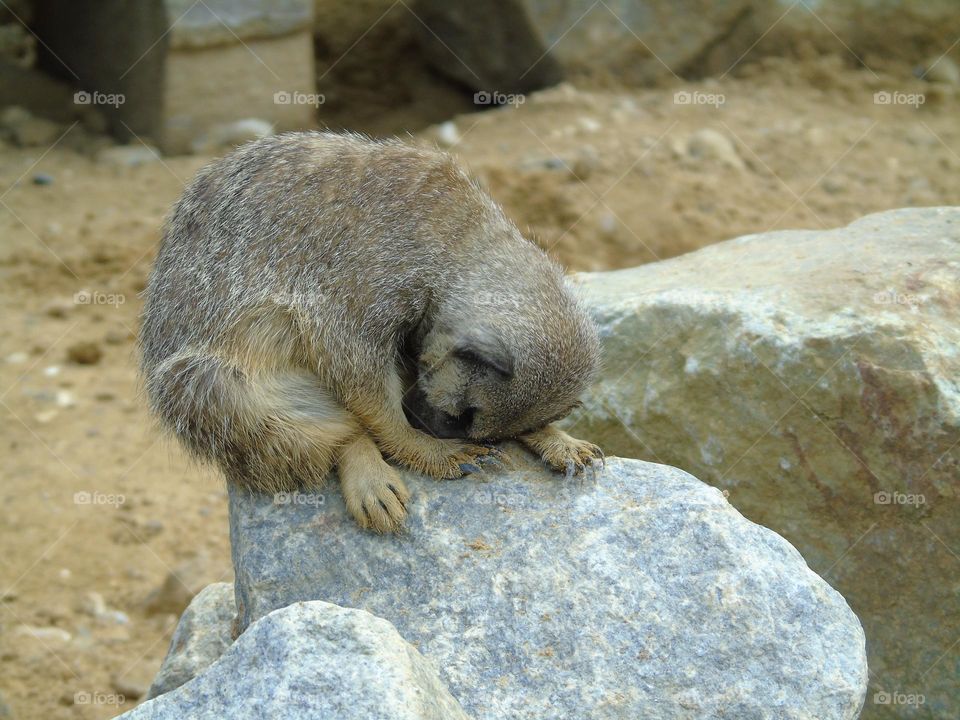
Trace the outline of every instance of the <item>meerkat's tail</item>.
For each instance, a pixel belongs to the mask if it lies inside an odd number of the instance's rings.
[[[272,493],[320,486],[336,461],[342,447],[358,433],[359,427],[353,415],[346,410],[320,385],[317,377],[305,371],[246,371],[220,358],[200,353],[179,353],[156,366],[146,374],[146,389],[153,412],[196,458],[217,463],[230,480],[251,489]]]

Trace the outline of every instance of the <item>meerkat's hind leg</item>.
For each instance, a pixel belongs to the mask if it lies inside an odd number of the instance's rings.
[[[339,461],[339,472],[342,490],[347,508],[360,526],[380,533],[400,531],[406,516],[406,507],[411,495],[394,467],[386,463],[374,441],[368,435],[360,433],[342,449]]]
[[[315,375],[301,371],[249,371],[212,355],[187,351],[172,357],[153,370],[148,379],[148,389],[155,412],[196,457],[218,463],[230,481],[255,491],[274,493],[321,486],[344,445],[361,430],[354,416],[337,403]]]
[[[589,467],[592,472],[603,465],[604,453],[599,447],[592,443],[575,438],[551,424],[540,430],[524,435],[519,438],[523,443],[539,454],[544,461],[556,471],[564,472],[567,477],[582,473]]]

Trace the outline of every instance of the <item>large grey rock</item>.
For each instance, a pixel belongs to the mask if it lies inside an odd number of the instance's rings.
[[[207,47],[220,44],[233,44],[248,39],[281,36],[310,28],[313,17],[313,0],[205,0],[199,3],[194,0],[164,0],[171,25],[171,45],[174,49]]]
[[[307,602],[277,610],[252,625],[215,663],[193,680],[120,716],[128,720],[175,720],[205,718],[234,720],[272,718],[339,720],[467,720],[467,716],[437,678],[436,669],[397,633],[390,623],[362,611],[344,608],[322,602]]]
[[[960,208],[932,208],[894,211],[868,216],[840,230],[779,232],[734,239],[679,258],[627,270],[578,276],[582,295],[602,330],[605,365],[580,414],[567,424],[608,451],[674,464],[729,492],[731,502],[749,518],[774,529],[798,547],[812,567],[842,592],[863,622],[867,634],[874,689],[879,695],[869,717],[898,717],[906,708],[888,698],[920,696],[932,717],[956,716],[960,709],[956,641],[960,633],[960,559],[960,504],[957,499],[960,447]]]
[[[476,89],[508,93],[525,92],[557,81],[562,74],[612,75],[625,82],[645,82],[661,76],[685,75],[696,71],[700,58],[718,42],[725,41],[751,12],[754,5],[769,5],[768,0],[590,0],[479,0],[468,3],[453,3],[442,0],[418,0],[413,9],[421,20],[421,41],[427,56],[439,70]]]
[[[233,642],[232,630],[236,612],[233,583],[210,584],[194,597],[180,619],[171,641],[169,649],[158,674],[149,688],[148,697],[153,698],[175,689],[201,673],[220,657]]]
[[[678,469],[630,460],[611,459],[599,478],[567,481],[548,472],[518,447],[508,446],[513,471],[492,476],[439,482],[404,473],[413,495],[406,534],[384,537],[361,531],[347,514],[335,486],[323,495],[289,495],[280,501],[234,489],[229,502],[240,628],[289,603],[317,598],[366,610],[391,621],[405,638],[439,666],[441,677],[469,714],[478,719],[532,718],[856,718],[866,686],[864,639],[859,623],[840,595],[809,570],[798,553],[776,534],[744,519],[719,492]]]

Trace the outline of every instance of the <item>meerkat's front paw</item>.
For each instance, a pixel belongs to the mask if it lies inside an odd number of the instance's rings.
[[[563,431],[548,425],[545,429],[520,437],[522,441],[541,456],[544,461],[555,470],[563,472],[568,478],[583,472],[589,467],[593,472],[603,467],[604,453],[599,447],[592,443],[575,438]]]
[[[368,438],[362,438],[347,447],[340,461],[340,480],[347,510],[361,527],[381,533],[399,531],[403,525],[407,514],[406,507],[411,495],[396,470],[385,462],[374,444]]]
[[[384,464],[369,476],[361,478],[354,476],[342,480],[344,497],[348,511],[361,527],[381,533],[398,531],[402,528],[407,514],[406,507],[410,494],[400,477],[393,468]]]
[[[497,448],[474,444],[459,440],[434,438],[424,434],[423,437],[409,453],[394,455],[398,460],[412,469],[438,479],[454,479],[483,470],[483,465],[497,462],[500,452]]]

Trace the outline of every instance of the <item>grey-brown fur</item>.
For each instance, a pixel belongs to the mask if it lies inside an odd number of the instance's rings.
[[[141,334],[142,368],[151,409],[194,455],[218,463],[232,481],[270,492],[317,485],[337,463],[350,509],[361,523],[379,530],[400,526],[408,493],[372,445],[404,464],[437,477],[459,476],[490,450],[475,442],[520,436],[556,467],[582,467],[600,454],[596,448],[550,428],[549,423],[568,413],[589,380],[599,357],[596,332],[564,283],[561,269],[516,230],[489,196],[446,155],[395,141],[374,142],[354,134],[293,133],[252,142],[201,170],[172,211],[146,292]],[[412,428],[406,417],[431,434]]]

